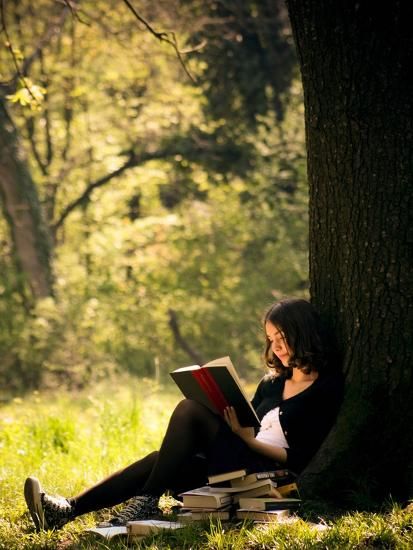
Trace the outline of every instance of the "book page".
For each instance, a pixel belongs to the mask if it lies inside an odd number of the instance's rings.
[[[174,370],[173,372],[191,371],[194,370],[202,368],[198,365],[189,365],[191,366],[182,367]]]
[[[110,527],[100,527],[102,528],[97,527],[88,529],[85,531],[99,535],[107,539],[110,539],[116,536],[128,536],[128,531],[126,526],[114,526]]]
[[[226,366],[244,395],[245,395],[242,386],[241,381],[229,356],[226,356],[213,360],[201,366],[203,367]]]

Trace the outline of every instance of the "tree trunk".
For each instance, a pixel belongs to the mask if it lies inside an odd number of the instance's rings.
[[[9,116],[2,100],[0,98],[0,197],[2,201],[3,211],[10,228],[18,271],[23,271],[35,299],[50,296],[52,292],[51,248],[47,230],[43,222],[42,215],[36,188],[26,164],[17,136],[16,130]]]
[[[413,156],[413,90],[410,84],[410,69],[413,65],[413,36],[409,27],[408,1],[391,2],[382,6],[356,0],[333,2],[326,0],[288,0],[289,12],[300,62],[304,92],[310,202],[310,280],[312,302],[334,324],[342,353],[346,382],[346,395],[338,421],[322,448],[301,477],[304,494],[335,492],[335,496],[357,494],[376,500],[390,494],[402,499],[412,496],[413,356],[412,328],[413,288],[412,266]]]

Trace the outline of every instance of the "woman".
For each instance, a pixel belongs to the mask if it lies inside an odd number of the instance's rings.
[[[242,427],[233,408],[229,407],[225,412],[225,421],[197,402],[186,399],[180,402],[173,412],[160,449],[117,472],[73,498],[54,497],[44,493],[37,478],[29,477],[25,483],[25,498],[31,515],[37,529],[59,528],[76,517],[89,512],[112,506],[131,499],[126,507],[101,526],[124,525],[127,521],[156,517],[160,512],[158,508],[158,499],[167,489],[176,493],[204,485],[208,475],[244,468],[253,471],[262,471],[284,467],[298,473],[307,465],[334,423],[342,398],[343,381],[329,342],[318,315],[310,303],[301,299],[288,299],[272,305],[265,316],[264,323],[266,338],[265,362],[272,372],[262,379],[253,398],[252,403],[261,422],[260,430]]]

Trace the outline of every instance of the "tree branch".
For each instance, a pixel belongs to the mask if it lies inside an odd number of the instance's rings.
[[[183,69],[186,74],[192,82],[196,83],[196,80],[189,71],[182,57],[182,52],[179,50],[177,42],[175,33],[171,31],[169,32],[158,32],[138,13],[129,0],[123,0],[123,1],[136,18],[142,23],[149,32],[159,40],[167,43],[172,46]],[[203,46],[198,46],[197,49],[198,49]],[[186,50],[185,53],[189,53]]]
[[[169,325],[172,331],[175,341],[181,349],[183,349],[195,363],[201,365],[205,362],[201,354],[199,354],[197,350],[193,349],[190,345],[181,334],[180,328],[178,323],[177,314],[173,309],[168,309],[169,319]]]
[[[49,105],[50,105],[49,98],[49,93],[45,93],[45,100],[44,117],[45,121],[44,130],[46,149],[46,158],[45,163],[48,169],[49,168],[54,156],[52,136],[51,133],[51,121]],[[40,57],[41,72],[43,79],[43,83],[46,90],[48,89],[49,85],[49,79],[46,72],[44,64],[45,63],[44,59],[43,52],[40,52]]]
[[[13,48],[9,34],[7,28],[5,16],[5,10],[4,1],[6,0],[1,0],[0,7],[2,27],[6,37],[6,46],[10,53],[16,70],[16,75],[11,82],[15,87],[18,81],[21,80],[31,96],[34,101],[38,104],[38,100],[37,99],[32,92],[30,86],[20,68]]]
[[[27,117],[24,117],[26,127],[27,131],[27,135],[33,155],[40,169],[41,173],[45,176],[47,176],[47,166],[42,160],[41,156],[37,148],[35,136],[35,125],[34,118],[31,116]]]
[[[121,174],[126,170],[137,165],[137,159],[132,153],[129,159],[120,167],[112,172],[104,176],[89,184],[80,196],[72,202],[68,204],[61,214],[59,218],[52,226],[52,230],[55,232],[63,223],[69,214],[75,209],[87,201],[94,190],[104,185]]]
[[[121,153],[128,156],[128,160],[121,166],[119,168],[89,184],[80,196],[64,208],[58,220],[53,224],[51,229],[55,232],[63,223],[69,214],[75,209],[86,202],[94,190],[104,185],[120,175],[126,170],[140,165],[147,161],[154,160],[165,159],[175,155],[179,151],[175,148],[171,149],[166,148],[153,152],[148,152],[138,155],[132,150]]]
[[[77,4],[76,0],[62,0],[62,1],[67,7],[70,11],[72,15],[73,18],[78,20],[79,22],[88,26],[90,26],[89,22],[88,22],[81,18],[79,14],[80,12],[79,6]]]
[[[15,75],[10,80],[5,87],[6,89],[6,93],[13,93],[16,89],[19,79],[27,89],[34,100],[38,103],[31,91],[30,86],[26,79],[30,68],[33,63],[39,56],[45,46],[49,43],[52,38],[62,30],[64,21],[68,12],[68,8],[64,7],[57,21],[53,24],[48,23],[46,31],[35,49],[30,56],[25,59],[20,67],[14,52],[11,40],[7,30],[4,5],[5,0],[1,0],[0,6],[1,12],[1,19],[2,25],[7,41],[7,47],[11,54],[16,71]]]
[[[70,37],[71,38],[70,53],[71,76],[67,80],[67,84],[64,88],[64,107],[65,135],[64,148],[63,146],[62,157],[66,162],[72,141],[72,134],[71,130],[73,118],[73,107],[71,93],[74,87],[74,79],[73,75],[75,72],[76,61],[75,48],[76,43],[75,38],[75,26],[72,21]]]

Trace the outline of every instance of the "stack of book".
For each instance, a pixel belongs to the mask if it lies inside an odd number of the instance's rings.
[[[231,519],[233,504],[233,496],[228,492],[208,485],[185,492],[181,494],[183,506],[178,517],[178,521],[186,523],[194,521],[200,521],[212,519],[219,519],[223,521]]]
[[[185,522],[217,518],[221,520],[238,519],[252,519],[256,521],[272,521],[290,515],[290,511],[298,508],[301,502],[296,482],[296,476],[289,471],[284,469],[272,471],[249,473],[245,470],[239,470],[209,477],[207,486],[182,493],[183,505],[179,520]]]

